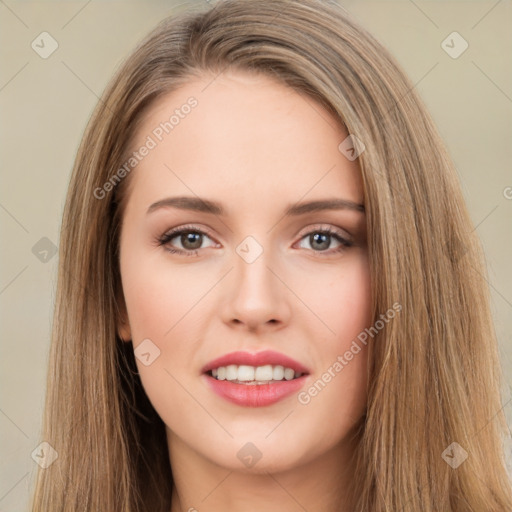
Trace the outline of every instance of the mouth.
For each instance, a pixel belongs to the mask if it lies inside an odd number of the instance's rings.
[[[202,373],[210,389],[219,396],[239,406],[258,407],[270,405],[284,399],[302,388],[309,373],[308,369],[296,361],[282,354],[272,351],[265,351],[260,353],[235,352],[214,360],[204,367]]]

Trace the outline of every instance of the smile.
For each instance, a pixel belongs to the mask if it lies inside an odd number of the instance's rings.
[[[219,396],[236,405],[250,407],[261,407],[273,404],[300,390],[310,372],[302,365],[296,361],[282,354],[272,351],[265,351],[260,353],[235,352],[214,360],[203,368],[203,377],[211,390]]]

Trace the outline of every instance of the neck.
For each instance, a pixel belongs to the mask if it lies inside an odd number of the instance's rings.
[[[319,457],[286,470],[277,470],[261,467],[255,473],[256,466],[251,470],[243,471],[222,467],[203,457],[168,431],[167,433],[170,459],[173,475],[172,507],[170,512],[200,512],[204,510],[211,512],[252,512],[256,509],[267,510],[275,510],[277,504],[280,512],[297,512],[301,510],[315,510],[315,512],[347,512],[354,509],[348,492],[354,473],[354,443],[345,442]]]

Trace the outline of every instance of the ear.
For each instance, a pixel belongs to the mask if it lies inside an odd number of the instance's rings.
[[[123,321],[118,323],[119,324],[117,330],[118,334],[122,341],[127,342],[131,342],[131,331],[128,323]]]
[[[118,310],[117,329],[117,333],[121,340],[125,342],[131,342],[132,338],[131,331],[128,319],[127,308],[123,297],[118,298]]]

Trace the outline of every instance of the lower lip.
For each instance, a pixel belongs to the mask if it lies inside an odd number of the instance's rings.
[[[253,385],[238,384],[225,380],[218,380],[208,375],[205,375],[208,384],[214,392],[223,398],[239,406],[254,407],[261,407],[270,405],[275,403],[298,391],[304,384],[307,374],[289,381],[285,380],[269,384]]]

